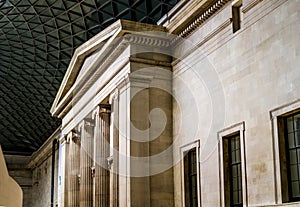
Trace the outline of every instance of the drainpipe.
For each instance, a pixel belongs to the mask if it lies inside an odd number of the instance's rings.
[[[55,169],[55,155],[56,149],[57,139],[54,139],[52,143],[52,160],[51,175],[51,207],[54,207],[54,185]]]

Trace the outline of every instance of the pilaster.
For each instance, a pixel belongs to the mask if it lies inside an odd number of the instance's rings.
[[[96,112],[94,112],[95,127],[94,132],[95,136],[94,137],[94,144],[95,146],[93,166],[94,168],[94,176],[93,178],[94,182],[93,186],[94,198],[94,206],[99,207],[109,207],[109,174],[107,162],[107,158],[109,157],[109,137],[110,115],[110,105],[101,105],[97,107]]]
[[[108,161],[110,173],[110,207],[118,207],[119,205],[119,169],[118,171],[119,165],[119,112],[119,91],[117,88],[114,93],[110,96],[109,102],[111,105],[111,114],[110,135],[110,156]]]
[[[59,207],[62,207],[67,206],[68,202],[68,178],[68,166],[67,166],[69,150],[69,141],[67,136],[62,134],[59,140],[59,157],[58,182],[58,203]]]
[[[81,134],[81,138],[80,159],[80,207],[92,207],[93,202],[92,185],[92,171],[91,167],[93,166],[93,143],[94,131],[94,127],[93,123],[88,120],[83,120],[79,126],[79,130]]]
[[[69,163],[68,161],[69,167],[69,191],[68,198],[69,196],[68,202],[68,206],[71,207],[79,207],[79,188],[80,168],[80,138],[78,133],[75,133],[75,131],[71,131],[68,136],[69,136],[70,143],[69,156]]]

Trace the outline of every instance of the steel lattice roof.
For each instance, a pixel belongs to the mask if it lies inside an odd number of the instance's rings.
[[[179,1],[176,0],[76,0],[0,0],[0,120],[0,142],[4,152],[9,153],[30,154],[39,148],[43,143],[60,125],[60,120],[52,117],[49,111],[73,53],[76,48],[106,27],[118,19],[124,19],[147,23],[154,24]]]

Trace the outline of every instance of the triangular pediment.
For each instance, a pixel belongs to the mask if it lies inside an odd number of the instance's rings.
[[[79,47],[75,51],[60,87],[53,104],[51,110],[52,115],[57,117],[62,118],[62,110],[66,110],[67,105],[72,98],[72,96],[77,85],[84,80],[84,78],[88,75],[90,66],[94,64],[100,57],[103,58],[103,54],[107,55],[109,50],[113,48],[113,41],[127,34],[132,34],[141,32],[146,31],[165,31],[165,28],[161,26],[144,24],[145,23],[139,23],[126,20],[119,20],[108,27]]]

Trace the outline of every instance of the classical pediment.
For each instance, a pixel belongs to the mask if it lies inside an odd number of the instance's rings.
[[[71,60],[68,68],[50,111],[51,111],[52,115],[61,118],[71,107],[69,103],[72,99],[75,92],[80,86],[91,75],[91,71],[104,62],[108,60],[112,60],[116,58],[118,53],[116,47],[116,43],[120,37],[130,34],[135,34],[143,32],[164,32],[165,28],[161,26],[147,24],[128,21],[126,20],[119,20],[113,24],[85,43],[77,48]],[[135,38],[129,40],[138,42],[142,40]],[[113,49],[115,56],[113,56],[112,51]],[[65,112],[61,113],[63,109]],[[159,42],[154,44],[160,44]]]

